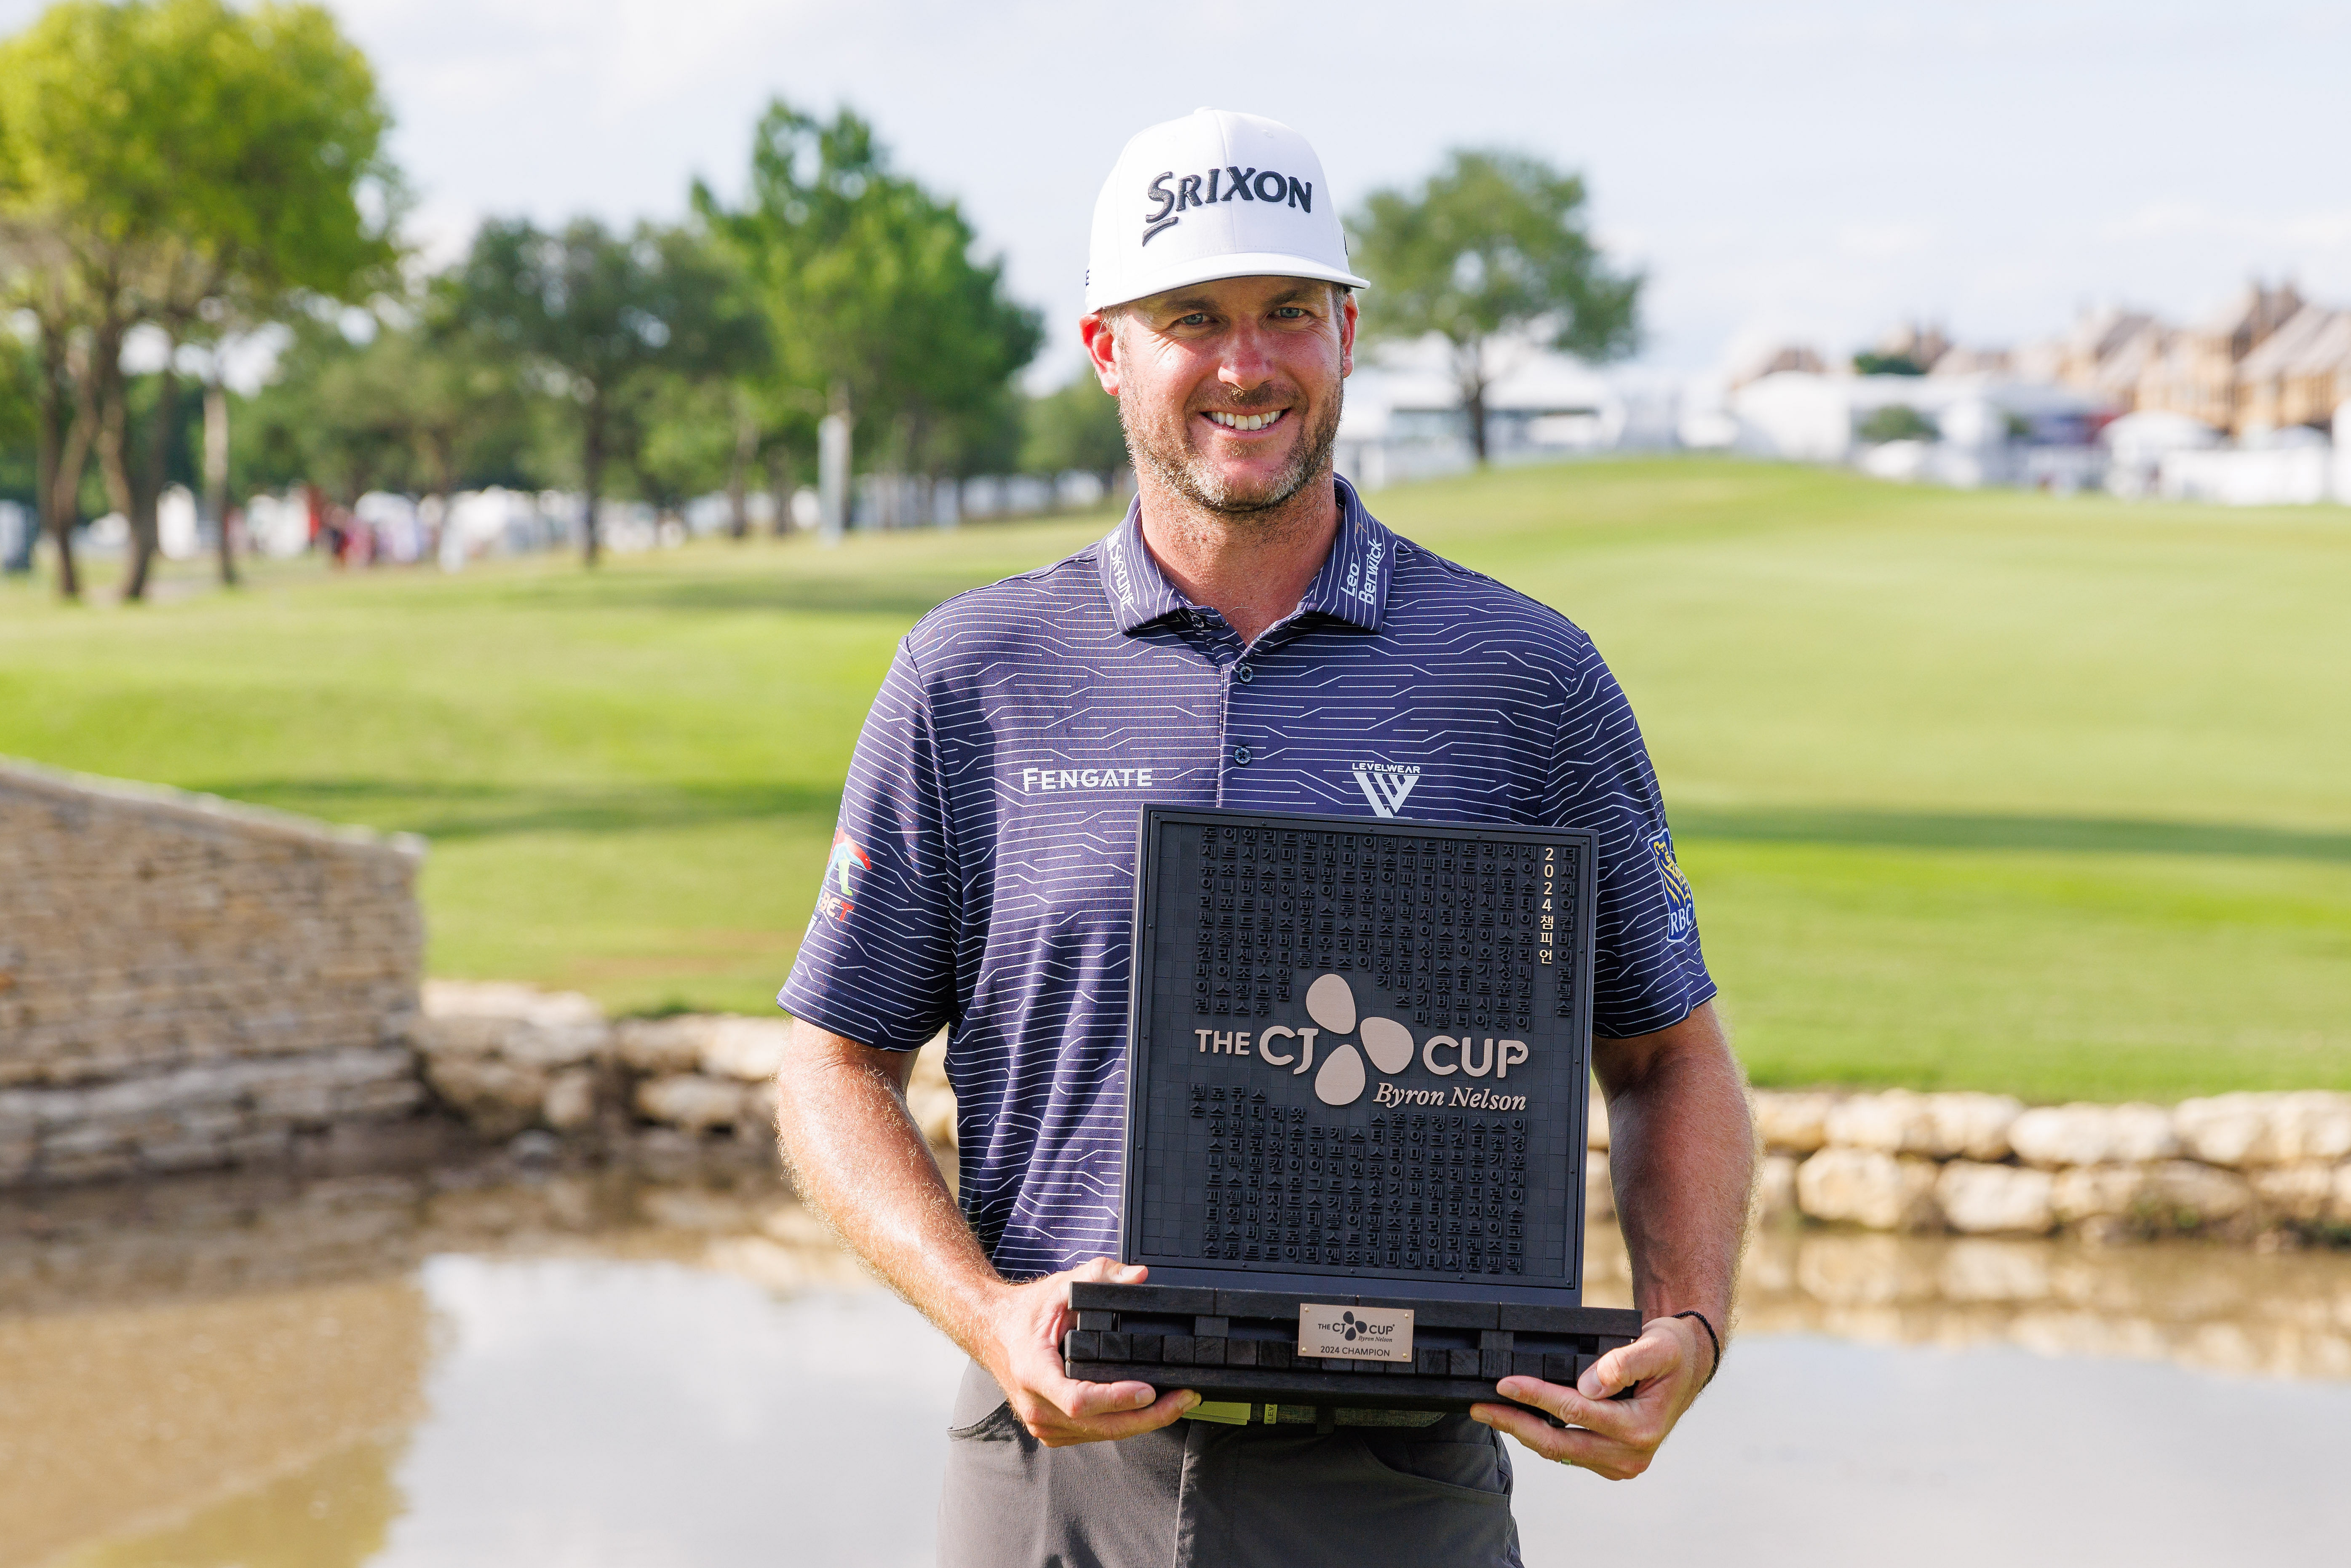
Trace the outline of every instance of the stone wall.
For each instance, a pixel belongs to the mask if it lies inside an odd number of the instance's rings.
[[[2095,1240],[2189,1232],[2235,1239],[2351,1231],[2351,1095],[2319,1092],[2222,1095],[2167,1107],[2140,1104],[2029,1107],[2012,1097],[1982,1094],[1761,1091],[1751,1097],[1761,1145],[1760,1213],[1882,1231],[2026,1236],[2067,1232]],[[521,986],[432,982],[420,1041],[434,1091],[483,1134],[638,1155],[736,1153],[758,1162],[772,1159],[773,1077],[790,1037],[789,1020],[718,1015],[608,1020],[586,996],[544,993]],[[943,1038],[918,1053],[907,1100],[913,1116],[952,1174],[956,1106],[944,1072]],[[1586,1190],[1590,1218],[1614,1218],[1605,1104],[1594,1094]]]
[[[2032,1107],[2006,1095],[1896,1092],[1852,1093],[1763,1092],[1753,1096],[1758,1132],[1765,1151],[1760,1183],[1762,1210],[1886,1231],[1947,1231],[1975,1235],[2045,1235],[2064,1230],[2097,1239],[2185,1232],[2239,1238],[2351,1228],[2351,1094],[2314,1092],[2224,1094],[2171,1105],[2087,1103]]]
[[[0,762],[0,1186],[211,1167],[282,1155],[327,1128],[408,1116],[424,1102],[411,1039],[417,1021],[423,930],[413,888],[422,841],[339,829],[203,797]]]
[[[418,1036],[424,1073],[435,1094],[485,1137],[546,1140],[632,1159],[740,1155],[756,1161],[773,1162],[774,1077],[788,1046],[789,1019],[719,1014],[607,1019],[591,998],[576,993],[549,993],[516,984],[434,981],[424,987],[424,1020]],[[942,1152],[955,1147],[955,1100],[946,1082],[943,1036],[918,1052],[908,1096],[911,1112],[929,1144]]]

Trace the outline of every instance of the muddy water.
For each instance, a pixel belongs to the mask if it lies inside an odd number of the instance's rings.
[[[911,1564],[930,1561],[941,1430],[959,1355],[901,1303],[869,1285],[768,1177],[669,1186],[562,1177],[531,1183],[478,1177],[460,1182],[381,1177],[279,1186],[193,1182],[140,1195],[88,1193],[0,1207],[0,1568],[195,1568],[457,1564]],[[1520,1456],[1518,1511],[1531,1563],[1595,1552],[1639,1562],[2147,1563],[2340,1562],[2340,1461],[2351,1446],[2351,1256],[1896,1239],[1779,1231],[1758,1239],[1733,1363],[1643,1481],[1618,1488]],[[1625,1270],[1612,1235],[1593,1238],[1593,1299],[1622,1300]]]

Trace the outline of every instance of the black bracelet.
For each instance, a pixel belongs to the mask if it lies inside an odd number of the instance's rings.
[[[1710,1383],[1712,1376],[1719,1371],[1722,1352],[1721,1343],[1716,1331],[1705,1314],[1698,1310],[1687,1310],[1670,1315],[1675,1318],[1695,1318],[1705,1330],[1713,1350],[1713,1360],[1707,1378],[1701,1385],[1701,1389]]]

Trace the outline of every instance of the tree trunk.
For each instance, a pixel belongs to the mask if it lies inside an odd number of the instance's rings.
[[[734,397],[735,442],[730,459],[726,488],[729,508],[729,528],[731,536],[738,541],[748,539],[750,529],[747,505],[749,470],[758,452],[758,430],[745,398],[738,391]]]
[[[1467,341],[1455,340],[1453,347],[1454,366],[1476,465],[1482,469],[1489,461],[1488,412],[1486,395],[1490,382],[1483,365],[1482,342],[1474,339]]]
[[[229,411],[225,389],[216,376],[205,383],[204,403],[204,477],[206,507],[217,529],[217,552],[220,579],[224,586],[236,587],[238,580],[228,516]]]
[[[158,506],[164,481],[171,441],[176,427],[178,379],[168,356],[160,375],[157,405],[152,415],[145,453],[139,472],[131,478],[130,517],[132,556],[121,592],[125,601],[143,601],[159,541]],[[127,384],[118,395],[127,406]]]
[[[781,538],[789,535],[794,526],[790,509],[793,498],[792,466],[789,454],[779,447],[769,455],[768,481],[773,511],[771,532],[774,538]]]
[[[71,532],[78,508],[73,503],[88,444],[88,428],[68,415],[66,343],[63,335],[45,320],[40,325],[40,385],[37,409],[36,507],[37,534],[53,539],[57,559],[57,592],[62,599],[72,601],[79,598],[78,576],[72,551]],[[69,466],[72,483],[65,482]]]
[[[597,499],[605,456],[605,411],[600,396],[592,396],[585,408],[583,452],[583,484],[584,511],[582,535],[583,563],[592,569],[601,562],[597,511]]]
[[[1489,452],[1486,396],[1486,385],[1481,382],[1474,384],[1468,393],[1465,403],[1473,451],[1477,465],[1482,468],[1489,464]]]
[[[140,551],[134,517],[135,504],[130,458],[126,382],[120,367],[120,344],[119,333],[104,329],[95,333],[82,382],[86,405],[83,412],[95,426],[94,446],[109,503],[131,526],[130,549],[131,570],[123,590],[128,597],[134,580],[143,586],[144,562]]]

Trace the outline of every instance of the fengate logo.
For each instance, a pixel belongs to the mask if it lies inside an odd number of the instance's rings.
[[[1695,931],[1694,894],[1690,884],[1677,864],[1669,834],[1658,834],[1649,841],[1653,857],[1661,880],[1667,908],[1667,932],[1669,939],[1677,942],[1686,941]]]
[[[1128,766],[1087,768],[1023,767],[1019,773],[1021,792],[1028,794],[1081,791],[1143,789],[1153,788],[1155,772],[1165,768]]]
[[[1188,174],[1180,177],[1172,170],[1161,172],[1147,184],[1145,193],[1154,205],[1144,216],[1141,246],[1178,223],[1184,210],[1237,200],[1284,205],[1311,213],[1312,184],[1271,170],[1227,166],[1209,170],[1205,175]],[[1178,182],[1171,191],[1167,183],[1171,179]]]
[[[1406,1025],[1379,1016],[1358,1019],[1352,988],[1344,976],[1325,972],[1310,985],[1304,1002],[1315,1027],[1270,1026],[1259,1031],[1195,1029],[1198,1052],[1253,1056],[1301,1076],[1313,1067],[1319,1036],[1359,1034],[1360,1045],[1345,1041],[1328,1049],[1311,1086],[1317,1100],[1334,1107],[1351,1104],[1362,1096],[1369,1082],[1364,1058],[1384,1077],[1401,1074],[1417,1060],[1431,1076],[1506,1079],[1510,1070],[1530,1060],[1526,1042],[1510,1039],[1459,1037],[1436,1033],[1417,1044]],[[1450,1106],[1500,1111],[1525,1109],[1525,1096],[1465,1087],[1409,1090],[1381,1082],[1374,1099],[1383,1106]]]
[[[1358,761],[1351,766],[1353,777],[1377,817],[1393,818],[1400,811],[1418,780],[1422,770],[1418,765],[1395,765]]]
[[[870,859],[861,846],[849,838],[844,830],[837,828],[820,899],[820,911],[844,924],[853,909],[854,872],[870,870]]]

